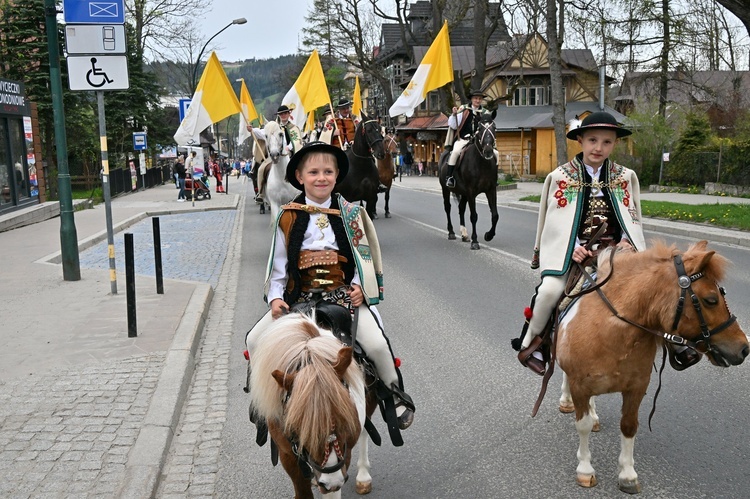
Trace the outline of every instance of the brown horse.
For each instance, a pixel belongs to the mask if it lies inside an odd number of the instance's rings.
[[[638,428],[638,410],[647,389],[657,349],[667,343],[687,345],[706,355],[712,364],[721,367],[741,364],[750,352],[747,337],[729,310],[724,297],[724,289],[717,284],[724,276],[728,260],[707,249],[707,241],[701,241],[682,253],[675,248],[658,243],[653,248],[640,253],[618,252],[610,262],[608,249],[599,256],[599,284],[611,273],[611,278],[595,292],[585,295],[571,307],[560,323],[556,347],[557,362],[565,373],[560,408],[561,412],[569,412],[574,407],[579,438],[577,477],[578,484],[588,488],[597,484],[589,448],[589,434],[598,422],[593,407],[593,397],[602,393],[622,393],[621,448],[619,459],[619,489],[629,493],[639,493],[640,488],[633,458],[634,438]]]
[[[373,413],[377,403],[376,395],[366,388],[366,381],[362,370],[352,359],[352,349],[345,346],[328,331],[320,328],[306,315],[293,313],[274,321],[259,339],[254,350],[250,383],[251,406],[257,416],[266,420],[271,437],[278,450],[282,465],[294,484],[295,498],[313,498],[311,483],[317,485],[321,493],[340,498],[340,490],[347,478],[353,446],[360,442],[356,488],[358,493],[369,493],[372,487],[368,454],[368,435],[363,430],[365,419]]]
[[[385,156],[381,159],[377,159],[377,166],[380,183],[387,187],[384,193],[385,211],[385,218],[391,218],[389,207],[390,193],[394,177],[394,160],[399,152],[399,144],[395,136],[391,133],[387,133],[383,140],[385,152]]]
[[[465,211],[468,202],[472,227],[471,242],[471,250],[481,249],[477,239],[476,225],[478,220],[476,205],[476,198],[480,193],[484,193],[487,199],[491,214],[491,228],[484,236],[485,241],[490,241],[494,238],[497,224],[499,217],[497,207],[497,163],[495,153],[495,130],[494,119],[496,115],[496,110],[490,114],[483,114],[479,129],[466,146],[457,163],[454,173],[456,184],[455,188],[449,189],[446,185],[449,150],[444,151],[439,160],[439,180],[441,184],[445,211],[447,219],[448,239],[452,240],[456,239],[451,219],[451,193],[458,197],[459,201],[458,209],[461,234],[464,242],[470,241],[465,225]]]

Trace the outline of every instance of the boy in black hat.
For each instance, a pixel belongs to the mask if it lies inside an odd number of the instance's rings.
[[[472,90],[468,96],[471,102],[469,105],[465,104],[459,107],[453,107],[452,113],[448,121],[449,133],[446,140],[445,148],[452,148],[448,163],[446,183],[446,187],[451,188],[455,187],[455,180],[453,176],[454,169],[462,150],[469,142],[474,134],[479,128],[479,124],[482,114],[489,112],[481,105],[486,96],[483,92],[476,90]]]
[[[637,176],[634,171],[610,161],[609,157],[619,138],[631,135],[630,131],[620,126],[612,115],[605,112],[595,112],[586,117],[579,127],[570,129],[567,139],[579,141],[582,151],[571,161],[559,166],[546,177],[540,204],[534,253],[531,264],[532,269],[541,268],[542,280],[524,313],[526,319],[520,337],[512,341],[514,350],[520,350],[519,359],[524,366],[541,375],[545,373],[547,358],[540,352],[541,340],[538,336],[546,327],[554,309],[563,293],[573,261],[580,263],[595,254],[585,245],[606,221],[606,230],[597,241],[598,248],[613,245],[630,250],[641,251],[646,248],[641,222],[640,190]]]
[[[387,339],[382,329],[382,320],[374,307],[382,298],[382,267],[379,244],[373,225],[366,212],[333,192],[336,185],[346,176],[349,166],[346,154],[341,150],[323,142],[314,142],[305,146],[291,159],[287,169],[286,180],[304,192],[291,203],[283,206],[277,220],[267,271],[264,297],[271,309],[247,334],[246,341],[251,363],[253,351],[258,338],[272,321],[288,311],[291,304],[312,299],[313,288],[322,288],[324,300],[344,306],[353,313],[357,311],[357,340],[378,371],[378,375],[393,395],[395,414],[393,424],[402,429],[408,428],[414,418],[414,406],[410,397],[403,392],[403,383]]]

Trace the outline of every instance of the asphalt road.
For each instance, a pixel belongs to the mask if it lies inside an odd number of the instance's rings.
[[[509,343],[520,331],[522,312],[539,280],[529,266],[537,214],[501,206],[497,238],[476,252],[460,241],[448,241],[441,198],[434,193],[395,189],[390,199],[393,218],[376,220],[385,266],[385,300],[379,307],[396,355],[402,358],[406,388],[418,406],[414,425],[404,433],[405,446],[371,447],[373,498],[623,497],[617,486],[620,399],[616,394],[596,400],[603,431],[592,436],[591,448],[599,485],[591,491],[575,485],[577,437],[571,416],[557,412],[561,375],[556,373],[538,416],[529,417],[541,380],[519,365]],[[681,373],[666,368],[650,433],[647,422],[657,383],[655,375],[640,411],[641,427],[636,440],[635,461],[645,498],[747,497],[749,493],[750,430],[748,426],[750,366],[722,370],[703,362]],[[247,420],[247,399],[243,391],[245,362],[241,355],[245,331],[263,314],[262,281],[270,242],[269,215],[259,215],[255,206],[248,202],[245,221],[242,262],[234,324],[245,326],[234,335],[227,420],[223,435],[216,497],[290,498],[293,489],[281,466],[271,468],[269,447],[259,448],[254,444],[254,427]],[[725,282],[731,309],[745,326],[750,318],[750,253],[745,249],[714,244],[714,249],[736,263]],[[482,203],[479,215],[481,235],[489,228],[489,210]],[[343,497],[354,497],[354,468]],[[686,248],[687,240],[664,238]],[[375,423],[385,436],[385,426],[377,417]]]

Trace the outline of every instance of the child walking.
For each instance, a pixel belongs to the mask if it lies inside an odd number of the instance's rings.
[[[303,193],[291,203],[283,206],[277,220],[266,276],[265,299],[271,308],[248,333],[246,339],[251,364],[257,340],[271,322],[286,313],[293,304],[312,299],[311,289],[322,288],[324,300],[340,304],[352,311],[358,308],[357,340],[377,370],[379,377],[392,392],[396,409],[397,423],[400,429],[407,429],[414,419],[414,404],[403,390],[403,381],[392,354],[389,342],[382,329],[382,323],[374,306],[382,297],[382,268],[378,240],[371,221],[365,212],[333,192],[336,185],[346,176],[349,167],[346,155],[342,150],[323,142],[313,142],[301,148],[292,158],[287,168],[286,179]]]

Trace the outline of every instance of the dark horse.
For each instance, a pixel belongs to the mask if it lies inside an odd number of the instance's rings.
[[[494,119],[497,111],[493,111],[491,115],[487,113],[482,116],[480,126],[478,130],[465,147],[455,167],[454,176],[456,187],[452,189],[446,187],[446,177],[447,163],[450,152],[445,150],[439,159],[439,179],[442,189],[444,204],[447,220],[448,238],[453,241],[455,237],[450,213],[451,209],[450,198],[451,192],[458,197],[458,206],[461,229],[462,241],[469,241],[465,225],[465,210],[468,202],[470,210],[470,219],[472,224],[471,249],[481,249],[477,239],[476,225],[478,218],[476,207],[476,197],[481,193],[485,193],[491,213],[491,229],[484,236],[485,241],[490,241],[494,238],[497,224],[499,217],[497,209],[497,166],[494,152],[495,146],[495,130]]]
[[[384,194],[385,212],[385,218],[391,218],[389,207],[390,193],[394,177],[394,158],[398,155],[399,149],[399,144],[394,134],[387,133],[384,138],[384,148],[386,153],[383,159],[377,159],[377,165],[380,183],[386,187]]]
[[[349,202],[362,201],[366,204],[366,210],[371,219],[376,218],[376,206],[379,182],[379,177],[375,159],[383,159],[385,155],[380,125],[376,120],[369,119],[363,112],[362,120],[355,129],[355,138],[353,144],[346,151],[350,166],[347,176],[337,187],[337,191]],[[335,136],[334,141],[339,140]]]

